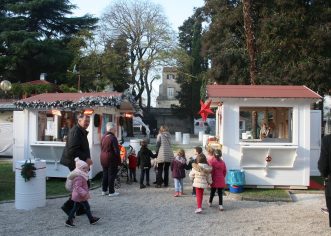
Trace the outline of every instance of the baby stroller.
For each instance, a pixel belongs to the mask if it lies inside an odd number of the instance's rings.
[[[115,188],[118,189],[121,187],[121,178],[126,178],[126,183],[129,183],[129,170],[128,161],[128,157],[131,153],[133,151],[133,147],[130,145],[127,146],[123,144],[119,144],[120,153],[121,159],[121,163],[119,167],[118,166],[118,170],[114,185]]]

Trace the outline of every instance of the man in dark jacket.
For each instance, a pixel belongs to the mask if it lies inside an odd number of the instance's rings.
[[[118,166],[119,166],[121,162],[119,146],[118,141],[114,133],[115,129],[115,124],[109,121],[106,125],[106,131],[105,135],[101,138],[101,147],[100,160],[103,170],[102,191],[102,195],[106,195],[109,189],[109,196],[116,196],[120,194],[115,191],[114,184],[118,170]]]
[[[88,132],[86,129],[88,128],[90,121],[90,116],[84,114],[84,112],[82,112],[77,115],[77,124],[69,131],[66,144],[60,161],[61,164],[68,167],[70,171],[75,170],[75,163],[74,159],[77,157],[82,160],[86,162],[89,166],[93,164],[90,156],[89,143],[87,138]],[[74,202],[70,199],[61,207],[64,212],[69,213],[73,206]],[[77,212],[78,215],[84,213],[83,209],[79,208]]]
[[[323,137],[322,142],[320,156],[318,163],[318,168],[321,174],[321,176],[325,178],[325,195],[327,208],[330,213],[331,207],[331,136],[330,134]],[[329,225],[331,228],[331,216],[329,213]]]

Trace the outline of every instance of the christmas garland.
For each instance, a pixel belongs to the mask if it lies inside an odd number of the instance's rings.
[[[78,100],[80,101],[60,100],[49,102],[42,101],[38,100],[32,101],[26,102],[28,101],[19,101],[13,103],[19,109],[50,109],[54,108],[61,109],[66,109],[75,110],[81,108],[99,106],[106,106],[115,107],[119,108],[120,105],[123,100],[126,99],[133,105],[136,110],[140,110],[133,96],[128,93],[126,93],[121,96],[113,97],[115,96],[104,97],[106,96],[100,96],[92,97],[94,96],[83,97]]]
[[[25,182],[29,181],[31,177],[36,177],[36,166],[35,168],[34,163],[29,162],[26,160],[24,164],[20,167],[22,167],[21,172],[21,176],[24,178]]]

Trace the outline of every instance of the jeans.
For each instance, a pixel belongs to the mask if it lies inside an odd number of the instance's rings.
[[[102,187],[102,191],[106,193],[109,188],[109,193],[111,194],[115,192],[114,185],[114,184],[118,170],[118,166],[116,165],[112,165],[107,168],[103,168],[103,172]]]
[[[87,216],[90,221],[93,219],[90,209],[90,205],[89,205],[88,201],[84,201],[82,202],[74,202],[73,208],[71,210],[69,214],[68,219],[69,220],[71,221],[74,217],[75,214],[78,209],[79,205],[83,206],[86,212]]]
[[[179,192],[183,193],[183,178],[174,178],[174,180],[175,192]]]
[[[164,175],[163,180],[165,188],[166,187],[168,186],[169,178],[169,172],[170,162],[164,162],[162,163],[158,163],[157,170],[157,178],[156,176],[157,181],[157,185],[162,185],[162,175],[164,169]]]
[[[217,189],[218,191],[219,201],[219,205],[223,205],[223,188],[211,188],[210,196],[209,199],[209,203],[212,203],[214,197]]]
[[[143,185],[144,179],[145,174],[146,176],[146,184],[149,184],[149,170],[151,169],[147,168],[145,169],[144,167],[142,170],[141,168],[140,181],[140,185]]]

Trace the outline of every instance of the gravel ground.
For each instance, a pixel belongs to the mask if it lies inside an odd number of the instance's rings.
[[[135,183],[130,185],[125,184],[119,189],[120,195],[116,197],[101,196],[101,188],[92,190],[90,203],[93,215],[103,218],[95,225],[90,225],[86,216],[75,217],[76,228],[69,228],[64,226],[66,217],[60,208],[66,198],[47,199],[46,206],[28,211],[15,209],[15,203],[6,203],[0,204],[0,220],[1,224],[0,235],[85,235],[187,235],[322,235],[331,235],[331,230],[328,226],[327,215],[320,212],[320,207],[325,205],[323,194],[292,194],[294,202],[275,202],[239,201],[230,194],[224,197],[224,205],[225,211],[220,212],[216,206],[208,207],[206,203],[207,195],[204,196],[203,213],[198,215],[194,213],[196,206],[195,198],[191,196],[191,187],[187,177],[185,183],[185,196],[173,198],[174,189],[171,181],[171,187],[158,189],[153,187],[139,190],[139,184]],[[151,170],[151,181],[155,180],[155,173]]]

